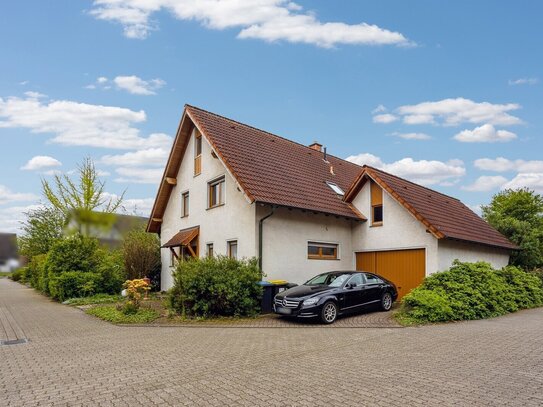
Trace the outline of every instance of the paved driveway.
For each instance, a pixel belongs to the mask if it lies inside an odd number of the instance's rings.
[[[5,313],[11,315],[30,343],[0,346],[0,406],[65,405],[148,405],[155,404],[211,406],[238,405],[256,406],[343,405],[353,406],[408,405],[498,405],[539,406],[543,404],[543,309],[531,310],[491,320],[418,328],[394,329],[380,328],[306,329],[117,327],[88,316],[76,309],[54,303],[29,289],[1,278],[0,283],[0,305]]]

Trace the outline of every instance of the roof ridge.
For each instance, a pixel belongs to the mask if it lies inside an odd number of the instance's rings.
[[[388,175],[406,182],[420,188],[422,188],[426,190],[431,192],[436,193],[445,197],[452,199],[456,201],[463,202],[459,199],[454,197],[438,191],[419,184],[409,180],[390,173],[375,167],[368,165],[366,165],[362,166],[364,167],[381,172]]]
[[[239,121],[201,108],[190,104],[185,104],[185,107],[189,107],[215,116],[238,124],[267,134],[274,137],[278,138],[293,144],[303,147],[312,151],[317,151],[306,145],[301,143],[259,128]],[[348,163],[360,168],[363,167],[355,163],[342,158],[336,156],[327,152],[327,157],[331,157],[346,163]]]

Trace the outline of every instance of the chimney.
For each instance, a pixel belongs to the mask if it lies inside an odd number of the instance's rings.
[[[315,141],[311,144],[308,146],[312,149],[321,152],[322,150],[322,145]]]

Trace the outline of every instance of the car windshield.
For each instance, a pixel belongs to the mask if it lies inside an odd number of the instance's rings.
[[[322,274],[315,277],[306,282],[305,285],[325,285],[333,287],[338,287],[345,283],[352,274]]]

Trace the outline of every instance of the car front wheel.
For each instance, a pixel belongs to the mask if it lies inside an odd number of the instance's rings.
[[[321,311],[321,318],[322,322],[326,324],[330,324],[334,322],[336,320],[338,312],[338,308],[337,306],[334,302],[330,301],[324,304]]]
[[[389,292],[387,292],[383,294],[381,300],[381,307],[383,311],[388,311],[391,309],[393,301],[392,296]]]

